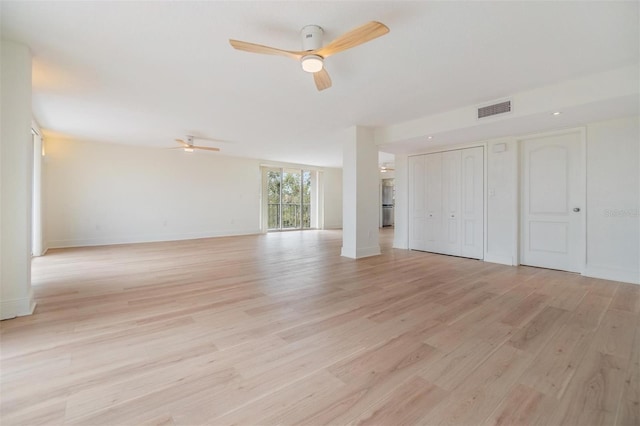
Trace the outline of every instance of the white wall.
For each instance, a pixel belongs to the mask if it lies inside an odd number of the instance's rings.
[[[517,254],[518,250],[518,188],[518,153],[517,140],[513,138],[506,138],[487,142],[487,170],[486,174],[487,184],[487,204],[486,208],[487,214],[485,238],[485,261],[513,265],[518,264]]]
[[[640,142],[639,117],[634,117],[590,124],[587,128],[587,263],[585,274],[591,276],[640,283],[640,166],[639,162],[640,150]]]
[[[586,261],[583,275],[626,282],[640,283],[640,218],[638,214],[640,206],[640,134],[638,117],[627,117],[586,125],[586,239]],[[519,161],[517,137],[488,141],[488,176],[486,260],[499,263],[518,264],[518,243]],[[505,143],[506,152],[494,153],[494,145]]]
[[[188,153],[181,150],[156,149],[110,144],[78,142],[47,139],[45,163],[46,223],[46,238],[49,247],[62,247],[182,239],[255,233],[260,232],[260,169],[258,160],[253,160],[225,157],[209,152]]]
[[[44,197],[42,189],[42,172],[43,160],[42,162],[43,141],[36,123],[31,124],[38,133],[33,136],[33,159],[32,163],[33,171],[32,175],[33,179],[32,186],[32,243],[31,252],[33,256],[39,256],[43,255],[45,251],[44,242],[44,235],[42,223],[43,213],[43,205],[42,201]]]
[[[31,56],[27,46],[3,40],[1,44],[1,62],[2,68],[0,84],[1,95],[0,134],[0,220],[0,319],[32,314],[35,305],[31,289],[31,214],[33,145],[31,131]]]
[[[342,216],[343,212],[342,205],[343,192],[342,185],[342,169],[332,168],[328,168],[323,170],[324,204],[324,210],[323,214],[324,218],[324,229],[342,229]]]
[[[586,225],[587,251],[584,275],[620,281],[640,283],[640,173],[640,134],[638,117],[628,117],[588,124],[586,128],[587,162],[586,166],[587,188]],[[485,261],[518,265],[519,181],[519,165],[518,136],[487,141],[487,211],[485,247]],[[408,184],[403,178],[406,172],[402,161],[396,160],[396,209],[397,213],[395,247],[406,248],[406,234],[409,225],[403,220],[408,201],[406,197]],[[499,144],[504,144],[504,152],[497,148]]]
[[[395,192],[394,221],[394,235],[393,248],[408,249],[408,158],[406,155],[396,155],[395,160],[395,172],[394,176]]]
[[[216,153],[200,152],[187,153],[183,151],[90,142],[82,142],[47,138],[44,182],[47,209],[45,218],[47,247],[65,247],[198,238],[260,233],[261,186],[260,160],[222,156]],[[341,227],[341,169],[326,169],[324,173],[327,183],[324,187],[325,215],[335,227]]]

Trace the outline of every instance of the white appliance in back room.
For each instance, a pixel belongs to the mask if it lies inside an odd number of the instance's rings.
[[[385,227],[394,226],[394,179],[382,179],[382,226]]]

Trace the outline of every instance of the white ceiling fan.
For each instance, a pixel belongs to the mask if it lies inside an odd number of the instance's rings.
[[[319,91],[329,88],[332,84],[330,77],[324,66],[324,59],[330,56],[372,40],[388,33],[390,28],[379,22],[371,21],[344,34],[323,47],[322,43],[323,29],[316,25],[307,25],[301,29],[302,51],[289,51],[252,43],[230,39],[230,43],[235,49],[255,53],[285,56],[300,62],[303,70],[313,75],[316,86]]]
[[[187,142],[182,139],[176,139],[174,140],[182,146],[170,149],[182,149],[186,152],[192,152],[197,149],[198,150],[214,151],[218,152],[221,149],[214,147],[206,147],[193,144],[195,139],[208,140],[216,142],[222,142],[222,141],[214,139],[205,138],[197,137],[191,135],[187,135]]]

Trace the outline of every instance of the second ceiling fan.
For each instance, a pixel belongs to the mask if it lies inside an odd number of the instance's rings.
[[[323,47],[322,40],[323,32],[322,28],[316,25],[307,25],[301,29],[303,51],[290,51],[242,41],[230,39],[230,43],[235,49],[255,53],[285,56],[300,62],[304,71],[312,73],[317,89],[321,91],[332,86],[331,80],[324,66],[324,59],[330,56],[372,40],[388,33],[390,28],[379,22],[371,21],[344,34]]]
[[[210,147],[195,145],[194,142],[195,137],[191,135],[187,135],[187,139],[186,143],[183,139],[174,139],[182,146],[173,149],[182,149],[186,152],[192,152],[197,149],[198,150],[214,151],[218,152],[221,149],[214,147]],[[217,142],[219,140],[204,138],[198,138],[196,139],[211,140]]]

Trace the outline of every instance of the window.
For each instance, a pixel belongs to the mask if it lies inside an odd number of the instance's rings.
[[[312,224],[312,180],[313,173],[307,170],[295,169],[271,168],[265,170],[266,174],[267,194],[267,225],[269,230],[310,229]]]

